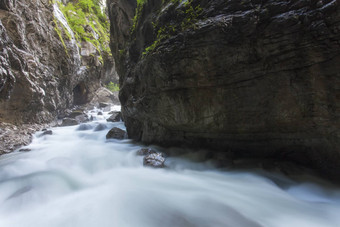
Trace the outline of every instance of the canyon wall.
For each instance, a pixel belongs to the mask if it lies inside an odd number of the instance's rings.
[[[328,176],[335,178],[340,175],[340,122],[339,118],[340,102],[340,22],[339,1],[335,0],[312,1],[288,0],[213,0],[191,0],[187,1],[173,0],[163,1],[149,0],[144,2],[112,0],[107,0],[111,22],[111,31],[112,46],[117,61],[124,66],[119,66],[122,110],[129,137],[138,141],[169,146],[185,145],[191,147],[209,148],[228,152],[233,157],[274,158],[293,161],[314,168]]]
[[[98,19],[89,13],[89,18],[94,18],[93,21],[88,20],[92,27],[86,24],[78,26],[84,37],[77,36],[76,32],[71,29],[62,10],[68,2],[76,4],[76,1],[24,0],[5,0],[0,2],[0,121],[1,125],[0,132],[0,153],[7,151],[2,145],[11,143],[6,136],[6,129],[9,123],[11,128],[17,128],[19,132],[22,124],[37,124],[48,123],[54,120],[67,109],[77,105],[84,104],[91,100],[95,92],[103,83],[107,83],[111,80],[118,80],[113,61],[108,45],[109,39],[107,34],[107,40],[101,41],[99,35],[106,31],[100,31]],[[63,11],[77,16],[79,15],[79,8],[76,14],[74,7]],[[95,46],[98,39],[101,45]],[[30,129],[29,134],[33,133],[34,129]],[[107,48],[103,47],[106,41]],[[16,147],[12,143],[11,147]]]

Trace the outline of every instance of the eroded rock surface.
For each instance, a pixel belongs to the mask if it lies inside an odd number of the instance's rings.
[[[37,131],[38,131],[47,126],[48,125],[34,124],[26,124],[22,125],[19,127],[15,125],[7,123],[1,122],[0,123],[0,155],[13,151],[24,145],[28,145],[32,140],[32,135]]]
[[[50,122],[60,115],[65,115],[65,111],[75,105],[82,105],[92,100],[96,91],[101,85],[101,80],[106,81],[115,70],[110,56],[102,56],[102,63],[98,60],[100,56],[88,42],[77,43],[71,30],[66,33],[67,28],[61,21],[67,24],[55,1],[45,0],[34,1],[28,0],[6,0],[0,2],[0,121],[15,125],[20,128],[24,124],[41,124]],[[10,145],[7,150],[12,150]]]
[[[130,23],[132,37],[127,41],[112,45],[117,62],[124,63],[125,68],[120,67],[120,100],[122,104],[122,112],[129,137],[139,141],[164,145],[187,145],[193,147],[205,147],[227,151],[237,157],[267,157],[291,160],[319,170],[327,176],[335,178],[340,175],[340,123],[339,119],[340,101],[340,17],[339,2],[335,0],[311,1],[301,1],[297,0],[283,1],[194,0],[182,5],[177,1],[163,1],[149,0],[139,11],[134,29]],[[121,40],[125,33],[117,34],[117,30],[129,24],[129,17],[135,1],[108,0],[113,40]],[[131,4],[124,8],[121,3]],[[117,48],[122,50],[119,55]]]

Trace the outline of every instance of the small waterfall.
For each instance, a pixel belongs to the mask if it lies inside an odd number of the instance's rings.
[[[58,5],[58,3],[54,3],[53,6],[53,11],[54,17],[58,20],[71,36],[71,40],[70,41],[72,49],[76,51],[73,52],[73,57],[76,63],[80,68],[81,59],[79,49],[77,45],[77,40],[76,42],[75,36],[73,31],[70,27],[64,15],[61,11]],[[56,0],[58,1],[60,0]]]
[[[55,17],[67,30],[71,36],[73,41],[74,40],[75,40],[74,34],[72,29],[70,28],[68,23],[65,17],[59,8],[58,4],[56,3],[54,3],[53,6],[53,12]]]

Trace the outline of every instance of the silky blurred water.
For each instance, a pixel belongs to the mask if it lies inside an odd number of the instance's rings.
[[[98,116],[96,110],[90,114],[97,117],[95,121],[79,126],[53,128],[53,135],[40,136],[41,132],[37,133],[31,145],[26,147],[32,150],[26,153],[16,152],[0,157],[0,227],[149,227],[183,227],[198,226],[249,227],[256,226],[279,227],[313,227],[340,226],[340,190],[312,183],[298,183],[281,176],[267,177],[249,172],[224,171],[216,169],[207,163],[198,163],[182,158],[168,158],[166,163],[169,168],[157,169],[143,167],[142,157],[135,155],[140,146],[128,140],[106,140],[105,135],[114,126],[124,128],[123,122],[107,123],[105,119],[109,115]],[[284,184],[279,187],[274,178]]]

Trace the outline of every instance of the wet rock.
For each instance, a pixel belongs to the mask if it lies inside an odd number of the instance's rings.
[[[103,113],[102,112],[98,112],[97,115],[103,115]]]
[[[53,131],[51,130],[44,130],[46,131],[42,131],[44,132],[39,135],[39,137],[41,137],[47,135],[52,135],[53,133]]]
[[[66,117],[70,118],[74,118],[75,119],[77,117],[86,114],[81,110],[77,110],[73,111],[66,116]]]
[[[79,123],[76,119],[68,118],[64,118],[61,125],[59,126],[71,126],[78,125]]]
[[[111,104],[110,103],[100,102],[99,105],[100,108],[104,108],[110,106]]]
[[[96,91],[94,96],[92,100],[91,99],[90,104],[95,106],[100,107],[100,104],[105,105],[105,104],[112,105],[119,105],[120,103],[118,97],[118,92],[113,93],[111,91],[104,87],[101,87]]]
[[[150,148],[142,148],[138,150],[136,154],[140,156],[144,156],[152,154],[157,153],[156,151]]]
[[[94,131],[102,131],[108,128],[107,127],[105,124],[98,124],[94,129]]]
[[[164,158],[162,153],[153,153],[146,155],[143,159],[143,164],[144,166],[148,166],[156,168],[163,168],[164,166],[165,158]]]
[[[78,128],[77,127],[77,131],[84,131],[92,129],[92,126],[89,124],[80,124]]]
[[[111,109],[111,105],[107,106],[101,109],[105,112],[109,112]]]
[[[126,131],[123,130],[119,128],[115,127],[113,128],[107,133],[106,138],[107,139],[117,139],[121,140],[125,138],[126,138]]]
[[[182,4],[178,1],[148,1],[141,10],[139,20],[134,28],[134,33],[129,33],[132,23],[135,10],[134,1],[107,0],[112,29],[111,34],[111,49],[119,66],[120,84],[120,97],[124,121],[130,138],[139,141],[167,146],[182,145],[219,150],[230,150],[238,157],[272,157],[293,161],[317,169],[326,176],[338,179],[340,175],[340,65],[340,32],[338,22],[340,18],[340,9],[338,1],[305,1],[295,0],[285,1],[219,0],[213,1],[197,0]],[[187,12],[190,7],[197,10],[194,19]],[[164,33],[165,38],[160,40],[157,32]],[[123,49],[127,50],[123,53],[118,53]]]
[[[85,113],[81,110],[76,110],[74,111],[73,111],[66,116],[66,118],[71,118],[76,120],[80,123],[88,122],[89,120],[89,119],[86,113]]]
[[[60,119],[66,117],[62,112],[74,105],[83,104],[93,99],[96,91],[100,86],[102,75],[106,78],[108,73],[112,72],[115,67],[110,56],[106,54],[102,54],[104,65],[98,64],[99,53],[93,53],[94,56],[84,57],[80,56],[78,45],[84,45],[75,40],[66,38],[69,34],[63,24],[53,14],[57,12],[51,1],[11,0],[1,0],[0,5],[0,49],[0,113],[2,121],[17,124],[47,123],[53,120],[60,113]],[[64,37],[63,41],[59,37]]]
[[[38,131],[42,128],[51,127],[47,125],[29,124],[20,125],[18,126],[0,121],[0,155],[6,153],[8,153],[28,144],[32,141],[33,134]]]
[[[106,120],[109,122],[117,122],[121,121],[121,112],[110,112],[113,114]]]
[[[81,114],[83,115],[78,115],[75,119],[79,122],[81,123],[90,121],[90,120],[86,114]]]
[[[18,150],[20,151],[18,152],[28,152],[32,150],[28,148],[23,148]]]

